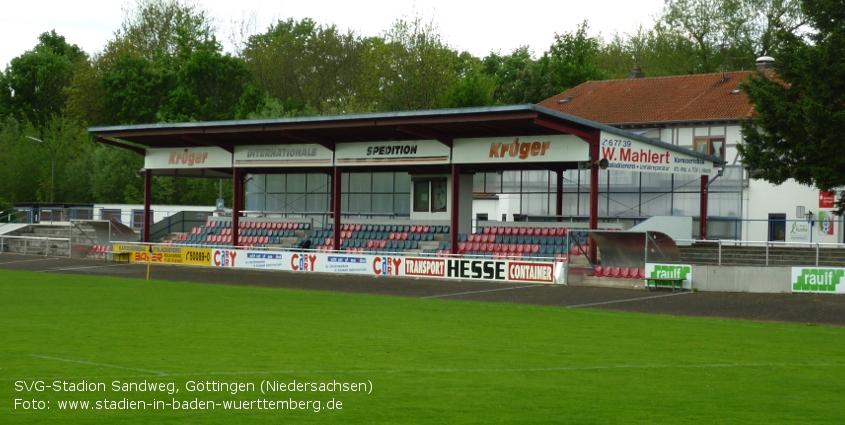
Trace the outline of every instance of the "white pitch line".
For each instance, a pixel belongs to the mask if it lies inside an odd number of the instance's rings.
[[[124,266],[131,264],[132,263],[121,263],[119,264],[115,264],[96,266],[73,267],[65,268],[61,268],[42,270],[35,272],[50,272],[59,271],[78,270],[82,269],[101,268],[109,267]]]
[[[56,260],[60,258],[55,257],[51,257],[49,258],[38,259],[30,260],[26,260],[16,261],[4,262],[0,263],[0,266],[7,264],[11,264],[22,263],[39,261],[52,260]]]
[[[682,292],[678,293],[662,295],[647,297],[631,298],[611,301],[600,302],[567,306],[565,308],[576,308],[585,307],[618,303],[636,301],[647,300],[666,297],[681,295],[690,294],[694,292]]]
[[[167,375],[166,373],[158,371],[129,367],[101,363],[70,359],[48,356],[31,354],[28,356],[38,358],[66,362],[83,364],[110,368],[130,370],[142,372],[147,373],[152,373],[161,376]]]
[[[171,378],[182,377],[262,375],[306,375],[317,374],[332,375],[355,374],[375,374],[382,373],[386,374],[409,373],[522,373],[545,372],[571,372],[622,369],[682,369],[727,368],[782,367],[845,367],[845,363],[716,363],[712,364],[619,364],[613,365],[548,367],[503,369],[495,368],[462,369],[454,368],[424,369],[371,369],[334,371],[330,370],[291,370],[257,371],[209,372],[176,373],[172,374],[157,372],[152,377],[167,377]],[[118,379],[150,377],[151,375],[112,375],[108,376],[88,376],[83,379]],[[17,377],[15,378],[0,378],[0,381],[20,380],[24,378]],[[80,362],[86,364],[96,364],[98,363]],[[66,377],[63,379],[80,379]],[[124,368],[135,370],[141,369]],[[122,368],[118,366],[111,367]]]
[[[537,287],[537,285],[527,285],[525,286],[516,287],[502,288],[474,291],[437,295],[432,296],[420,297],[423,299],[438,298],[455,296],[482,293],[500,291],[533,287]]]

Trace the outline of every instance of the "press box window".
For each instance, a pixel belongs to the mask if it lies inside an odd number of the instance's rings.
[[[414,180],[414,212],[447,212],[447,196],[448,192],[447,181],[444,179],[436,180]]]

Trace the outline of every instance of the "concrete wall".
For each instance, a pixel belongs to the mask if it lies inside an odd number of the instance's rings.
[[[694,289],[702,291],[733,292],[776,293],[782,293],[791,292],[790,280],[791,276],[791,267],[722,266],[713,266],[693,265],[692,273],[693,277],[692,285]]]

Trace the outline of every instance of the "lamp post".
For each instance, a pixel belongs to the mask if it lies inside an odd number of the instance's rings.
[[[50,145],[46,143],[42,140],[31,136],[24,136],[27,138],[36,142],[40,143],[48,148],[51,154],[51,177],[50,198],[50,202],[53,203],[54,187],[55,162],[55,152]]]

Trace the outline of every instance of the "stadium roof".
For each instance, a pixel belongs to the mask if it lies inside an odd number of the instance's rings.
[[[99,142],[133,150],[143,155],[146,148],[186,148],[216,146],[233,153],[235,146],[272,145],[315,143],[333,150],[336,143],[347,142],[401,141],[425,139],[436,140],[450,146],[453,139],[568,134],[579,136],[597,135],[602,131],[718,163],[720,159],[585,119],[536,105],[525,104],[506,106],[343,115],[271,119],[129,125],[88,128],[89,132],[96,134]]]
[[[594,81],[589,81],[543,101],[537,105],[562,113],[574,114],[592,121],[615,126],[624,126],[711,121],[726,121],[733,122],[753,116],[753,107],[739,88],[739,84],[758,71],[742,71],[725,73]]]

